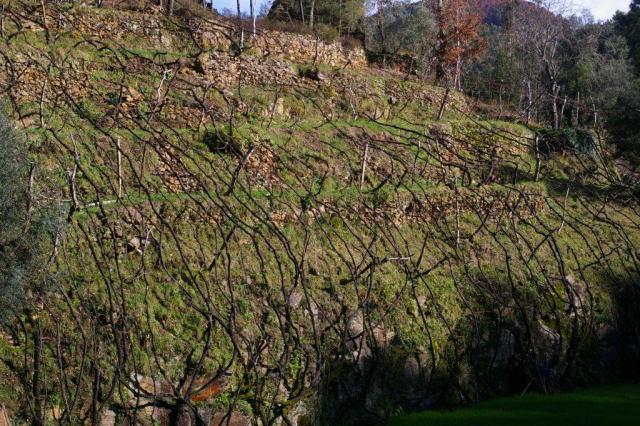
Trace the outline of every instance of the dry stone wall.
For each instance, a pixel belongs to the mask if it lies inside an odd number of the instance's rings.
[[[232,49],[234,36],[238,31],[232,24],[213,15],[167,18],[159,8],[149,8],[146,13],[106,9],[86,11],[79,7],[49,18],[47,24],[48,29],[72,31],[99,39],[111,39],[120,40],[134,37],[147,40],[163,48],[184,47],[175,38],[180,37],[188,40],[190,31],[206,50],[228,51]],[[366,53],[362,47],[346,47],[339,41],[328,43],[310,34],[301,34],[267,30],[262,30],[255,35],[247,34],[246,39],[249,54],[272,60],[283,60],[295,63],[320,63],[338,67],[348,66],[357,67],[367,67]],[[24,27],[34,30],[41,30],[45,27],[36,20],[25,19]]]
[[[268,30],[258,32],[255,36],[249,35],[246,42],[253,54],[257,56],[278,60],[284,60],[296,63],[320,63],[338,67],[348,66],[357,67],[367,67],[367,59],[363,47],[346,47],[339,41],[328,43],[312,35],[281,32]],[[214,21],[203,25],[200,37],[205,48],[221,50],[229,50],[232,44],[231,39],[220,24]]]
[[[94,40],[122,40],[128,37],[134,37],[146,40],[166,48],[171,47],[175,40],[176,30],[170,28],[164,16],[159,10],[151,9],[150,13],[142,13],[105,9],[87,8],[83,6],[78,6],[70,9],[58,8],[51,8],[46,10],[46,23],[42,23],[42,15],[30,17],[24,16],[19,24],[21,28],[33,31],[42,31],[46,28],[50,31],[75,33]]]
[[[329,44],[310,35],[293,34],[271,31],[254,38],[254,48],[259,49],[263,55],[273,56],[293,62],[300,63],[306,63],[315,61],[333,66],[344,66],[363,67],[367,66],[367,59],[363,48],[359,47],[346,47],[339,41]]]

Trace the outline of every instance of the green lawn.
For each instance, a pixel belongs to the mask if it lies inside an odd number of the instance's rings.
[[[510,425],[516,426],[531,425],[553,426],[555,425],[570,426],[600,425],[605,426],[624,426],[640,425],[640,386],[625,385],[583,390],[570,393],[553,395],[543,395],[533,394],[522,397],[516,397],[493,400],[481,403],[471,408],[448,411],[428,411],[392,419],[390,425],[401,426],[416,426],[489,425],[493,426]]]

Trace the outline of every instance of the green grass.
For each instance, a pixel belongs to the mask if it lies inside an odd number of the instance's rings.
[[[570,393],[551,395],[530,394],[523,397],[504,398],[485,402],[470,408],[448,411],[428,411],[392,419],[389,425],[402,426],[416,426],[420,425],[437,426],[470,425],[476,426],[489,425],[493,426],[508,425],[578,426],[593,425],[613,426],[636,425],[640,423],[640,385],[624,385],[582,390]]]

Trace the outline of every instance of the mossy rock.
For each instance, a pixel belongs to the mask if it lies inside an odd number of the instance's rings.
[[[212,130],[205,133],[202,140],[203,142],[212,153],[241,155],[243,151],[243,147],[242,144],[235,135],[223,130]]]
[[[302,78],[320,82],[326,79],[326,76],[322,73],[318,67],[311,65],[302,65],[298,67],[298,76]]]
[[[537,132],[540,138],[540,142],[539,147],[544,154],[549,155],[556,153],[572,152],[578,154],[594,157],[596,154],[598,143],[598,136],[594,131],[585,129],[573,128],[563,128],[561,129],[541,129]]]

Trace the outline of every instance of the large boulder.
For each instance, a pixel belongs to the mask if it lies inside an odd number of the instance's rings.
[[[9,416],[9,415],[4,405],[0,405],[0,426],[11,426],[11,422]]]
[[[217,412],[211,415],[209,422],[209,426],[251,426],[252,424],[251,419],[247,416],[241,413],[236,411],[232,411],[231,413],[227,412]]]

